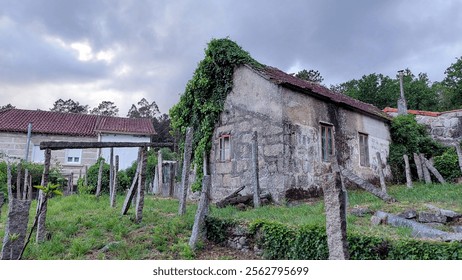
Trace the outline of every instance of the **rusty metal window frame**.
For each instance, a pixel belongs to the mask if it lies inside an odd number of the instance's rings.
[[[328,124],[324,123],[320,123],[321,144],[321,155],[322,161],[326,162],[330,161],[330,157],[334,155],[334,149],[335,151],[334,142],[334,129],[333,125]]]

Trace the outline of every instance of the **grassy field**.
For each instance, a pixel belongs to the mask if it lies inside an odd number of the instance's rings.
[[[47,220],[47,228],[52,234],[51,239],[39,245],[32,241],[25,253],[25,259],[190,259],[202,258],[201,245],[198,252],[192,252],[187,246],[196,210],[196,204],[188,204],[187,214],[184,218],[177,215],[178,201],[150,196],[146,197],[142,223],[136,225],[133,221],[134,215],[132,208],[126,216],[120,216],[120,210],[124,197],[118,197],[117,208],[110,208],[107,195],[98,199],[89,195],[75,195],[66,197],[56,197],[49,201]],[[362,191],[349,191],[349,207],[367,207],[373,211],[380,210],[398,214],[406,209],[425,210],[424,204],[429,203],[442,208],[462,212],[462,185],[440,184],[428,185],[419,184],[410,189],[403,186],[394,186],[389,188],[389,194],[398,199],[399,203],[387,204],[375,197]],[[324,225],[325,221],[322,199],[292,207],[280,206],[266,206],[256,210],[240,211],[230,207],[221,209],[213,207],[210,212],[212,216],[227,218],[250,222],[259,219],[275,221],[294,226],[307,224]],[[409,238],[410,230],[400,229],[384,226],[371,227],[369,214],[364,217],[348,216],[348,231],[380,237],[395,238]],[[0,238],[3,239],[7,208],[5,204],[0,219]],[[208,258],[235,258],[232,256],[212,256]],[[32,222],[35,206],[33,203],[30,218]]]

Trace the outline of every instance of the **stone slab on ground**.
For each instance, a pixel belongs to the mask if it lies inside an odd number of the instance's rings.
[[[422,223],[441,223],[443,224],[447,222],[447,217],[443,215],[434,213],[426,212],[419,212],[418,218],[417,220]]]

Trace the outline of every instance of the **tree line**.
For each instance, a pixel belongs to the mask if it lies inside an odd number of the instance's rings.
[[[403,85],[404,91],[407,102],[408,109],[432,111],[446,111],[462,108],[462,55],[445,70],[445,78],[441,81],[431,82],[426,73],[420,73],[416,75],[409,69],[404,70]],[[331,85],[330,89],[336,92],[345,94],[361,101],[372,104],[381,109],[388,107],[397,107],[397,101],[400,95],[399,76],[391,77],[382,74],[372,73],[373,74],[364,75],[359,79],[353,79],[349,81],[335,85]],[[303,70],[295,74],[296,77],[320,84],[324,80],[318,70]]]

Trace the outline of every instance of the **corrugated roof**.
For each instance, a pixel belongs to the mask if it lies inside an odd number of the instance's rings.
[[[355,99],[341,93],[334,92],[321,85],[297,78],[278,69],[273,67],[266,66],[264,69],[254,69],[261,73],[269,79],[276,83],[299,91],[305,93],[311,94],[318,97],[318,98],[325,99],[340,106],[348,107],[352,109],[361,111],[370,115],[373,115],[382,119],[389,120],[389,116],[373,105]]]
[[[134,119],[83,114],[67,113],[54,112],[34,110],[12,109],[0,111],[0,131],[9,132],[18,132],[27,133],[27,128],[29,123],[33,123],[33,133],[91,137],[96,137],[98,132],[103,132],[146,135],[151,135],[155,133],[152,123],[149,119]]]

